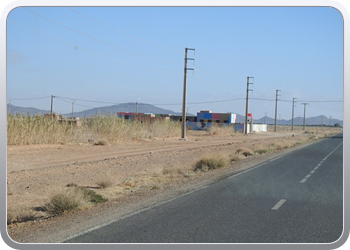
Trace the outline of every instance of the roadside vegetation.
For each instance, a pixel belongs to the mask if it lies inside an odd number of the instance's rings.
[[[21,208],[15,211],[7,210],[7,225],[14,225],[20,223],[59,216],[70,211],[86,209],[96,204],[105,202],[109,200],[113,201],[136,192],[157,192],[170,185],[175,185],[219,169],[234,167],[236,162],[252,157],[256,157],[327,137],[339,131],[334,128],[309,128],[305,131],[299,132],[299,136],[295,136],[292,133],[274,140],[262,140],[247,144],[250,136],[246,137],[241,133],[234,133],[226,128],[218,127],[207,133],[211,135],[220,134],[226,134],[230,136],[240,136],[245,139],[237,145],[233,143],[229,144],[228,151],[209,154],[204,154],[199,158],[193,158],[190,166],[167,165],[162,167],[160,171],[150,171],[142,174],[129,176],[122,181],[116,182],[111,175],[101,180],[96,180],[95,187],[83,187],[75,183],[68,183],[63,187],[57,187],[58,191],[50,195],[47,203],[41,207],[29,208]],[[175,124],[168,121],[152,124],[133,123],[119,119],[115,116],[98,117],[89,124],[78,127],[59,123],[40,117],[10,116],[8,118],[8,143],[17,145],[43,143],[68,143],[93,138],[95,145],[106,145],[108,137],[108,142],[114,142],[132,140],[140,138],[159,137],[174,136],[180,134],[180,128]]]
[[[119,118],[117,115],[101,115],[93,117],[87,121],[81,120],[83,125],[77,126],[64,121],[59,121],[38,115],[34,116],[29,116],[17,114],[13,115],[9,114],[7,117],[7,145],[14,145],[49,144],[87,143],[92,141],[94,144],[103,146],[109,143],[114,143],[130,141],[146,138],[163,137],[163,138],[178,135],[181,129],[181,125],[169,120],[159,121],[152,124],[137,122],[133,122]]]

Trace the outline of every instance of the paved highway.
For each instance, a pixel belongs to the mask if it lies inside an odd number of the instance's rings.
[[[146,210],[66,241],[68,243],[88,242],[101,243],[330,243],[335,241],[342,235],[343,227],[343,134],[320,141],[279,157],[266,161],[247,171],[233,176],[181,197]]]

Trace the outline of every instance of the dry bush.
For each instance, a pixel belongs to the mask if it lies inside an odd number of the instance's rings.
[[[240,148],[236,150],[236,153],[244,155],[245,157],[252,156],[254,153],[252,149],[246,148]]]
[[[211,170],[218,169],[226,166],[227,165],[227,161],[222,156],[216,155],[217,156],[208,157],[204,157],[197,161],[195,164],[193,171],[198,172],[196,171],[201,171],[205,172]]]
[[[260,155],[265,154],[269,152],[269,149],[263,148],[257,148],[259,149],[255,149],[254,152],[255,153]]]
[[[14,223],[18,223],[23,222],[32,221],[36,219],[36,215],[34,211],[28,210],[24,210],[22,211],[17,213],[13,211],[7,211],[7,225]]]
[[[80,190],[83,190],[79,188],[75,188],[73,189],[69,189],[59,192],[56,193],[52,195],[49,202],[46,206],[47,211],[51,214],[54,215],[58,215],[63,213],[67,211],[75,210],[77,209],[88,202],[83,192]]]
[[[239,153],[234,153],[230,155],[230,161],[238,161],[246,158],[246,157]]]
[[[193,175],[193,171],[188,170],[184,170],[180,168],[172,166],[167,166],[169,167],[164,167],[162,174],[165,178],[176,179],[187,178]]]
[[[126,179],[118,186],[131,187],[135,187],[137,186],[137,182],[135,178],[134,177],[130,177]]]
[[[72,189],[67,189],[57,192],[52,195],[48,204],[46,204],[45,209],[52,215],[56,216],[66,212],[79,209],[84,206],[86,206],[90,203],[102,203],[108,201],[100,195],[93,191],[92,190],[80,187],[76,187]]]
[[[102,180],[96,183],[100,189],[104,189],[108,187],[111,187],[113,184],[111,180]]]

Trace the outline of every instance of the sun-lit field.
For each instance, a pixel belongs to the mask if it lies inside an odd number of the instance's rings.
[[[152,124],[137,122],[133,122],[119,118],[115,115],[96,116],[86,122],[82,119],[82,126],[76,126],[64,121],[60,122],[56,120],[49,119],[42,116],[7,115],[7,145],[51,144],[84,143],[90,141],[102,144],[122,142],[136,140],[142,138],[165,137],[169,137],[180,134],[180,124],[167,120],[156,122]]]

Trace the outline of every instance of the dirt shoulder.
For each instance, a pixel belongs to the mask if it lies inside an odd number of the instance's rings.
[[[239,134],[225,135],[210,135],[206,132],[200,131],[193,131],[187,135],[187,140],[180,140],[176,138],[158,138],[123,144],[97,146],[92,144],[60,145],[8,146],[7,151],[7,201],[8,215],[17,223],[13,223],[8,226],[8,234],[14,241],[23,243],[42,242],[40,243],[60,242],[90,229],[124,217],[131,213],[147,208],[204,186],[251,167],[261,162],[296,149],[316,140],[315,134],[299,133],[274,133],[270,132],[253,134],[247,136]],[[87,207],[55,217],[48,215],[43,208],[48,202],[53,193],[67,189],[70,182],[79,186],[91,189],[110,200],[105,203]],[[248,149],[254,152],[263,152],[262,149],[270,150],[270,153],[254,153],[254,157],[245,157],[240,160],[232,161],[228,160],[228,166],[222,169],[206,172],[194,172],[193,167],[196,161],[205,156],[218,156],[228,159],[233,153],[242,148]],[[108,181],[112,185],[103,189],[99,188],[98,182]],[[21,222],[20,218],[30,218],[27,222]]]

